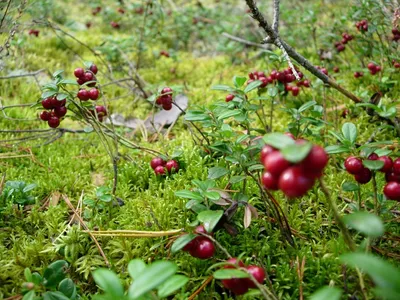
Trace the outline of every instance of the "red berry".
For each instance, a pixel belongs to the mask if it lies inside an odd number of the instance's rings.
[[[308,80],[304,80],[303,82],[303,86],[308,88],[312,85],[310,85],[310,81]]]
[[[293,86],[291,91],[293,96],[297,96],[298,95],[300,91],[299,87],[295,86]]]
[[[382,156],[377,159],[384,162],[384,163],[383,167],[378,171],[383,172],[385,173],[391,171],[393,164],[393,162],[391,158],[387,156]]]
[[[59,118],[63,117],[65,116],[67,112],[67,108],[64,106],[60,106],[62,107],[56,107],[54,110],[54,114]]]
[[[366,168],[362,167],[364,168],[358,173],[354,175],[356,181],[361,184],[365,184],[369,182],[371,180],[372,176],[372,174],[370,170]]]
[[[51,98],[47,98],[43,100],[42,99],[41,105],[42,103],[43,108],[48,109],[52,109],[53,107]]]
[[[197,242],[197,237],[195,237],[195,238],[185,245],[182,249],[184,251],[188,251],[188,252],[193,250],[196,246]]]
[[[337,73],[341,70],[336,66],[333,68],[333,70],[336,74]]]
[[[251,265],[246,268],[248,273],[250,273],[258,283],[262,284],[265,278],[265,271],[260,267],[252,265]],[[250,288],[255,288],[257,287],[254,283],[250,278],[246,278],[247,286]]]
[[[285,85],[285,89],[287,92],[292,91],[292,88],[294,88],[290,85]]]
[[[74,75],[78,78],[82,78],[83,77],[85,72],[83,68],[76,68],[74,71]]]
[[[290,167],[282,173],[279,179],[279,187],[286,196],[290,198],[300,197],[306,194],[309,189],[313,186],[314,182],[313,178],[309,177],[304,174],[303,170],[299,165]]]
[[[398,158],[394,160],[392,168],[393,168],[393,172],[400,175],[400,158]]]
[[[93,74],[97,74],[98,70],[97,66],[94,64],[92,64],[89,69]]]
[[[77,83],[80,85],[82,85],[86,82],[83,76],[82,78],[78,78],[77,81]]]
[[[83,89],[82,89],[78,91],[77,96],[80,100],[85,101],[87,101],[89,98],[89,92],[87,90]]]
[[[97,106],[95,107],[98,117],[101,118],[107,115],[107,111],[105,106]]]
[[[290,132],[286,132],[283,134],[293,139],[294,140],[295,140],[295,136],[291,133]]]
[[[173,92],[173,90],[171,88],[167,87],[166,87],[162,89],[161,93],[164,94]]]
[[[157,166],[154,170],[155,174],[158,176],[165,175],[166,172],[164,167],[162,166]]]
[[[113,28],[119,29],[120,27],[120,26],[117,22],[113,21],[110,22],[110,23]]]
[[[51,98],[52,107],[55,108],[65,106],[66,102],[65,98],[64,100],[57,100],[56,97],[52,97],[54,98]]]
[[[244,263],[242,261],[238,261],[238,259],[236,258],[231,258],[226,261],[226,262],[232,264],[236,265],[240,267],[244,267]],[[225,265],[224,268],[227,269],[232,269],[236,267],[229,265]]]
[[[172,103],[165,103],[162,105],[164,110],[168,110],[167,111],[172,109]]]
[[[55,116],[51,116],[48,121],[48,125],[52,128],[57,128],[59,126],[60,122],[59,118]]]
[[[396,174],[395,172],[389,172],[385,174],[385,178],[386,182],[390,182],[394,181],[395,182],[399,182],[400,184],[400,174]]]
[[[310,170],[314,173],[319,173],[324,169],[328,162],[329,158],[325,150],[321,146],[315,145],[314,145],[311,150],[309,154],[307,156],[302,162],[303,169],[307,171]]]
[[[277,74],[279,73],[275,70],[272,70],[270,74],[270,76],[273,80],[277,79]]]
[[[206,259],[210,258],[214,255],[215,249],[214,245],[211,240],[206,237],[202,236],[198,236],[200,237],[197,237],[198,242],[194,249],[191,250],[190,253],[193,257],[196,257],[202,259]]]
[[[375,153],[371,153],[368,157],[368,160],[378,160],[379,156]]]
[[[367,68],[370,70],[376,70],[376,65],[374,63],[370,62],[369,64],[368,62]]]
[[[159,166],[163,166],[167,163],[160,157],[156,157],[151,160],[150,165],[153,170],[157,167]]]
[[[351,156],[345,160],[345,161],[344,165],[348,173],[353,174],[353,175],[356,174],[360,173],[364,168],[364,167],[361,160],[358,158]]]
[[[272,175],[277,177],[285,170],[290,166],[290,164],[283,156],[280,151],[274,151],[268,155],[267,156],[264,161],[264,165],[267,171],[272,174]]]
[[[92,72],[85,72],[84,77],[84,78],[86,82],[91,81],[95,80],[94,79],[94,76]]]
[[[40,119],[44,121],[48,121],[50,119],[51,115],[48,111],[42,111],[40,114]]]
[[[261,151],[260,156],[260,162],[264,164],[264,161],[267,155],[271,153],[275,150],[274,148],[268,145],[264,145]]]
[[[233,100],[235,96],[231,94],[228,94],[225,99],[226,102],[229,102]]]
[[[92,100],[97,100],[99,96],[99,90],[95,88],[91,88],[93,89],[90,89],[88,93],[88,97]]]
[[[385,185],[383,192],[385,195],[387,199],[400,201],[400,183],[396,182],[390,182]]]
[[[268,190],[277,190],[280,188],[278,187],[279,177],[277,176],[275,176],[268,172],[264,172],[262,178],[262,183],[264,187]]]
[[[168,171],[168,172],[173,173],[177,172],[179,170],[179,166],[178,162],[174,160],[172,160],[168,161],[165,165],[165,166]]]

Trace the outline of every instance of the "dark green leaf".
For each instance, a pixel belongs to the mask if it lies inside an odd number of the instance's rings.
[[[32,300],[36,299],[36,295],[34,290],[29,291],[28,293],[26,293],[22,299],[23,300]]]
[[[379,217],[373,214],[365,212],[356,212],[349,215],[344,216],[343,220],[345,224],[354,229],[370,237],[375,238],[384,235],[384,227],[383,223]]]
[[[233,184],[243,181],[245,178],[246,180],[246,176],[241,175],[239,176],[234,176],[230,178],[229,182]]]
[[[244,90],[244,94],[245,92],[246,94],[255,89],[259,87],[262,83],[262,81],[258,80],[256,80],[248,84]]]
[[[308,298],[311,300],[340,300],[341,298],[342,292],[343,294],[342,290],[336,287],[335,287],[326,286],[319,289],[315,292]]]
[[[379,170],[384,166],[384,162],[380,160],[363,160],[363,162],[362,162],[365,167],[371,170]]]
[[[264,169],[264,165],[260,164],[255,164],[251,165],[248,169],[248,171],[252,172],[252,171]]]
[[[203,201],[203,197],[201,196],[199,192],[193,192],[185,190],[183,190],[175,192],[175,196],[183,198],[192,199],[196,200]]]
[[[133,259],[135,260],[131,260],[128,265],[128,272],[129,274],[134,280],[139,278],[141,273],[145,270],[147,266],[146,265],[141,259]]]
[[[53,96],[58,92],[56,91],[47,91],[43,93],[42,92],[41,98],[43,99],[48,98]]]
[[[359,190],[359,186],[356,184],[352,182],[344,182],[342,185],[343,192],[344,191],[349,192],[353,191],[357,191]]]
[[[158,291],[158,296],[162,298],[166,297],[172,294],[176,291],[181,288],[188,282],[189,278],[183,275],[174,275],[169,279],[159,286]]]
[[[42,294],[43,300],[70,300],[69,298],[62,293],[58,291],[49,291]]]
[[[71,79],[64,79],[59,82],[62,84],[68,84],[73,85],[77,85],[79,84],[75,81],[77,80]]]
[[[211,90],[217,90],[228,91],[232,91],[235,90],[231,87],[226,85],[216,85],[212,87],[211,86]]]
[[[230,117],[236,116],[242,113],[241,112],[240,110],[228,110],[222,113],[218,116],[218,120],[221,120],[226,119]]]
[[[286,134],[276,133],[269,133],[264,136],[263,139],[265,143],[275,148],[280,149],[281,149],[287,146],[295,144],[295,141],[291,138],[285,135]]]
[[[241,278],[248,278],[249,276],[246,272],[236,269],[221,269],[214,272],[213,277],[216,279],[222,279]]]
[[[52,76],[55,77],[59,76],[60,75],[65,71],[63,70],[58,70],[54,72]]]
[[[370,276],[378,287],[379,288],[386,289],[390,291],[396,291],[398,294],[400,291],[400,270],[384,260],[378,257],[371,254],[363,253],[348,253],[341,256],[340,258],[342,262],[350,266],[359,268]]]
[[[347,122],[343,124],[342,129],[342,133],[345,139],[351,142],[351,144],[354,144],[356,140],[357,136],[357,130],[356,126],[353,123]]]
[[[196,237],[196,235],[192,233],[190,233],[181,236],[175,240],[171,247],[171,252],[174,253],[175,253],[183,248],[191,241]]]
[[[40,285],[42,283],[43,279],[40,275],[39,273],[35,272],[33,273],[32,274],[32,282],[36,285]]]
[[[69,95],[65,93],[59,93],[56,98],[57,98],[58,101],[61,101],[67,98]]]
[[[208,211],[204,211],[200,212],[197,216],[197,219],[202,223],[203,223],[205,230],[209,233],[211,233],[221,218],[223,214],[223,210],[206,210]]]
[[[325,150],[327,153],[328,154],[336,154],[341,153],[350,152],[351,149],[348,147],[341,145],[331,145],[326,147]]]
[[[208,179],[217,179],[229,173],[229,170],[223,167],[213,167],[209,169],[208,174]]]
[[[284,158],[288,161],[292,163],[297,163],[302,161],[308,155],[312,148],[312,144],[310,143],[306,143],[302,144],[295,144],[287,146],[281,149],[281,152]]]
[[[140,277],[134,280],[129,289],[128,295],[131,299],[135,299],[152,290],[170,278],[177,271],[177,267],[175,263],[167,261],[156,261],[150,265],[141,273]]]
[[[70,299],[75,299],[76,297],[76,287],[74,283],[71,279],[67,278],[65,278],[65,279],[61,281],[58,287],[58,290]]]
[[[119,278],[113,271],[106,269],[101,268],[96,270],[93,273],[93,277],[97,285],[107,293],[112,295],[117,298],[123,296],[124,294],[124,290]]]
[[[238,76],[234,76],[234,81],[233,79],[235,87],[238,88],[242,87],[247,80],[247,78],[245,77]]]
[[[300,113],[305,111],[316,104],[317,104],[317,102],[313,100],[308,102],[307,102],[303,104],[299,109],[298,107],[298,112]]]
[[[44,286],[48,287],[49,288],[55,287],[65,278],[65,274],[68,267],[68,263],[66,261],[62,260],[57,260],[59,261],[54,262],[47,267],[44,272],[43,276],[44,282]]]
[[[204,196],[205,196],[209,199],[213,201],[216,201],[220,199],[220,194],[218,192],[212,191],[206,191],[204,192]]]

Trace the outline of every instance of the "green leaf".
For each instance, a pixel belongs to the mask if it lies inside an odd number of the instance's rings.
[[[316,104],[317,104],[317,102],[313,100],[308,102],[307,102],[303,104],[299,109],[298,107],[298,112],[300,113],[305,111]]]
[[[69,95],[65,93],[59,93],[56,98],[58,101],[61,101],[67,98]]]
[[[235,90],[231,87],[227,85],[216,85],[212,87],[211,86],[211,90],[217,90],[228,91],[232,91]]]
[[[229,170],[227,168],[221,167],[213,167],[209,169],[208,174],[208,179],[217,179],[229,173]]]
[[[97,285],[107,293],[112,295],[117,298],[123,296],[124,294],[124,290],[120,280],[118,276],[112,271],[107,269],[102,268],[95,270],[93,273],[93,277]]]
[[[352,182],[344,182],[342,185],[343,192],[344,191],[349,192],[353,191],[357,191],[359,190],[359,186],[356,184]]]
[[[59,76],[60,75],[65,71],[63,70],[58,70],[54,72],[52,76],[55,77]]]
[[[175,240],[171,247],[171,252],[174,253],[175,253],[183,248],[196,237],[196,235],[192,233],[190,233],[181,236]]]
[[[363,253],[348,253],[341,256],[340,259],[342,262],[350,266],[361,269],[361,270],[369,275],[377,286],[382,289],[386,289],[389,291],[400,293],[400,270],[384,260],[378,257],[371,254]]]
[[[272,87],[268,88],[268,94],[270,97],[274,97],[278,94],[278,90],[277,87],[273,86],[275,87]]]
[[[385,300],[396,300],[400,299],[400,292],[394,291],[395,290],[390,290],[383,288],[374,288],[373,290],[376,295],[380,298],[381,298]]]
[[[52,91],[47,91],[43,93],[42,92],[41,98],[43,99],[48,98],[53,96],[58,92],[56,91],[50,90]]]
[[[185,115],[185,120],[190,121],[203,121],[210,120],[211,118],[210,116],[203,111],[197,111],[189,110]]]
[[[216,279],[222,279],[241,278],[248,278],[249,276],[246,272],[236,269],[221,269],[214,272],[213,277]]]
[[[356,126],[353,123],[347,122],[343,124],[342,128],[342,132],[345,139],[351,142],[351,144],[354,144],[356,140],[357,136],[357,130]]]
[[[159,286],[158,291],[158,296],[162,298],[169,296],[175,292],[177,290],[181,288],[188,282],[189,278],[183,275],[174,275],[169,279]]]
[[[141,273],[140,277],[134,280],[129,289],[128,295],[132,299],[136,299],[148,292],[152,290],[164,282],[177,272],[177,268],[176,264],[168,261],[156,261],[150,265]]]
[[[252,172],[252,171],[264,169],[265,168],[264,165],[260,164],[255,164],[251,165],[248,169],[248,171]]]
[[[259,80],[255,80],[248,84],[244,90],[244,94],[245,92],[246,94],[255,89],[259,87],[262,83],[263,82]]]
[[[93,130],[93,127],[89,126],[85,126],[87,127],[83,127],[85,128],[83,129],[85,133],[88,133],[93,132],[94,128]]]
[[[356,212],[349,215],[344,216],[343,220],[345,224],[354,229],[370,237],[375,238],[384,235],[384,227],[383,223],[379,217],[373,214],[365,212]]]
[[[343,294],[342,290],[336,287],[335,287],[326,286],[319,289],[311,295],[310,294],[309,300],[340,300],[341,298],[342,292]]]
[[[247,80],[247,78],[245,77],[238,76],[234,76],[234,80],[233,81],[236,88],[238,88],[242,87]]]
[[[26,186],[25,186],[23,190],[24,193],[26,193],[36,188],[38,186],[35,184],[30,184]]]
[[[284,158],[288,161],[292,163],[298,163],[302,161],[308,155],[312,148],[312,144],[310,143],[306,143],[302,144],[296,144],[287,146],[281,149],[281,152]]]
[[[70,298],[69,298],[62,293],[58,291],[49,291],[42,294],[43,300],[70,300]]]
[[[341,145],[333,145],[325,147],[325,152],[326,150],[327,154],[336,154],[341,153],[350,152],[351,149],[348,147]]]
[[[75,81],[77,80],[71,79],[64,79],[60,81],[61,84],[65,84],[76,85],[80,85]]]
[[[379,170],[384,166],[384,162],[380,160],[363,160],[363,162],[362,162],[365,167],[371,170]]]
[[[65,278],[65,274],[68,267],[68,263],[66,261],[62,260],[57,260],[59,261],[54,262],[48,266],[45,270],[43,275],[44,281],[44,286],[48,287],[49,288],[55,287]]]
[[[35,291],[33,290],[30,291],[23,296],[22,300],[34,300],[36,297]]]
[[[40,275],[39,273],[35,272],[33,273],[32,274],[32,282],[36,285],[40,285],[42,283],[43,279]]]
[[[218,192],[212,191],[206,191],[205,193],[204,191],[204,196],[205,196],[209,199],[213,201],[216,201],[220,199],[220,194]]]
[[[207,210],[201,212],[197,215],[197,219],[201,222],[202,222],[206,231],[206,232],[211,233],[221,218],[223,214],[223,210]]]
[[[135,260],[131,260],[128,265],[128,272],[131,277],[135,280],[139,278],[141,273],[145,270],[147,266],[146,265],[141,259],[133,259]]]
[[[232,176],[229,181],[229,182],[233,184],[243,181],[245,178],[246,180],[246,176],[241,175],[239,176]]]
[[[221,120],[226,119],[230,117],[240,115],[241,113],[241,111],[239,110],[228,110],[222,113],[218,116],[218,120]]]
[[[287,146],[295,144],[295,141],[291,138],[281,133],[269,133],[264,136],[263,139],[265,143],[277,149],[281,149]]]
[[[199,192],[193,192],[185,190],[182,190],[175,192],[175,196],[183,198],[192,199],[196,200],[203,201],[204,199],[200,194]]]
[[[112,199],[112,195],[104,194],[106,195],[101,195],[99,198],[98,196],[99,200],[100,200],[104,202],[110,202]]]
[[[27,282],[32,282],[33,278],[32,280],[32,274],[29,268],[25,268],[24,271],[24,276]]]
[[[67,278],[65,278],[65,279],[61,281],[58,287],[58,290],[70,299],[75,299],[76,297],[76,287],[74,283],[71,279]]]

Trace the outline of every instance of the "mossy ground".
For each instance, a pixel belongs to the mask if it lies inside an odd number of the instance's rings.
[[[54,206],[42,208],[43,200],[56,192],[67,195],[75,206],[82,195],[92,197],[98,185],[112,186],[113,172],[110,160],[95,134],[67,134],[46,146],[40,139],[19,144],[12,142],[2,143],[0,153],[26,154],[25,149],[29,148],[33,152],[31,157],[0,159],[0,170],[7,180],[20,180],[39,185],[33,192],[38,202],[27,211],[9,205],[0,224],[0,298],[20,294],[24,268],[28,267],[33,271],[40,271],[54,260],[65,259],[71,264],[70,276],[78,284],[80,296],[86,298],[98,291],[89,272],[105,265],[91,239],[74,224],[59,239],[55,240],[66,228],[71,214],[62,199]],[[222,231],[216,232],[215,238],[235,256],[243,253],[247,263],[259,263],[264,266],[279,298],[296,300],[299,296],[298,259],[305,259],[305,270],[303,284],[305,298],[323,285],[334,284],[343,287],[343,267],[337,257],[347,250],[339,231],[333,224],[322,193],[317,185],[307,196],[290,203],[277,192],[277,197],[287,215],[289,223],[294,230],[295,248],[288,245],[275,224],[268,219],[264,205],[257,197],[257,186],[250,183],[246,190],[249,200],[259,211],[259,218],[254,220],[248,229],[243,228],[243,211],[239,210],[234,221],[240,232],[235,238]],[[181,118],[168,135],[160,135],[155,143],[142,134],[130,135],[129,130],[117,129],[141,145],[171,153],[176,149],[181,149],[185,167],[176,174],[163,179],[157,178],[149,167],[150,155],[120,147],[119,169],[117,194],[124,202],[125,206],[99,211],[87,209],[84,214],[89,228],[150,230],[187,228],[193,217],[185,207],[186,200],[176,197],[174,191],[191,188],[193,179],[206,180],[208,167],[217,165],[219,161],[203,155],[202,149],[194,143]],[[152,31],[148,30],[146,48],[142,53],[141,75],[151,86],[181,85],[189,98],[189,107],[208,105],[226,95],[209,89],[214,84],[231,84],[232,75],[244,75],[255,69],[272,70],[273,66],[266,53],[252,60],[259,52],[248,50],[233,42],[223,41],[224,51],[212,52],[212,44],[204,38],[210,56],[196,54],[176,42],[164,32],[158,33],[151,39]],[[80,57],[98,64],[100,71],[99,82],[107,83],[105,66],[87,49],[62,34],[63,43],[50,28],[40,27],[40,35],[38,39],[21,32],[16,37],[22,46],[14,45],[12,54],[6,61],[7,70],[33,71],[44,68],[48,74],[63,68],[67,77],[72,78],[73,69],[83,64]],[[206,270],[213,263],[192,258],[185,251],[172,255],[166,247],[169,241],[164,238],[151,239],[99,238],[100,243],[113,268],[128,282],[126,268],[132,258],[141,258],[146,261],[168,258],[176,262],[181,272],[190,278],[190,284],[176,297],[183,299],[194,292],[210,273]],[[50,3],[38,1],[55,14],[51,18],[65,22],[63,28],[94,49],[106,41],[107,46],[116,40],[121,47],[124,40],[135,45],[139,20],[131,21],[136,26],[132,37],[127,19],[119,32],[108,25],[108,15],[96,18],[90,30],[86,30],[81,22],[74,24],[71,20],[79,21],[78,11],[90,15],[90,9],[77,1]],[[3,105],[9,105],[35,102],[40,96],[40,89],[31,77],[0,81],[0,98]],[[26,107],[6,110],[8,118],[0,118],[1,130],[48,128],[46,124],[36,119],[37,111]],[[365,142],[380,125],[364,113],[358,110],[346,119],[339,118],[340,111],[329,114],[331,129],[336,131],[344,121],[352,121],[358,126],[360,144]],[[303,93],[294,103],[290,97],[284,101],[287,106],[294,106],[312,99],[320,103],[325,96],[329,107],[338,104],[352,105],[342,95],[315,82],[314,88]],[[333,155],[326,173],[326,181],[341,210],[349,209],[348,205],[339,199],[338,195],[354,197],[341,191],[341,183],[352,178],[340,168],[341,159]],[[109,111],[145,119],[153,107],[144,100],[134,101],[131,95],[118,100],[108,101]],[[374,90],[373,78],[367,77],[358,82],[352,78],[352,69],[345,64],[338,78],[342,84],[359,95],[367,95]],[[213,282],[200,294],[199,299],[228,299],[218,282]],[[286,131],[290,116],[277,108],[273,123],[274,131]],[[126,94],[126,90],[111,85],[104,88],[106,99],[113,99]],[[383,238],[375,246],[387,253],[395,252],[396,242]],[[316,62],[317,57],[311,46],[299,41],[300,51]],[[301,6],[301,16],[286,11],[283,16],[292,16],[297,23],[314,4]],[[353,271],[347,270],[347,283],[350,291],[357,286],[357,279]],[[304,28],[297,28],[289,41],[296,45],[297,40],[304,41]],[[173,49],[174,58],[167,58],[158,56],[159,49]],[[318,12],[323,26],[329,17],[329,6]],[[61,125],[67,128],[82,128],[80,123],[67,119]],[[368,184],[362,191],[362,198],[370,202],[372,189]],[[376,136],[377,140],[391,140],[394,133],[390,130]],[[112,62],[116,78],[124,77],[118,63]],[[24,16],[25,28],[30,28],[30,18],[36,12],[33,4],[31,15]],[[390,223],[386,229],[396,236],[400,227]],[[22,135],[0,133],[2,141]],[[211,262],[225,260],[223,253],[218,252]],[[104,1],[109,12],[115,7],[115,1]],[[212,34],[212,29],[197,28],[202,35]],[[394,98],[400,96],[398,90],[389,93],[387,97]],[[136,51],[127,54],[134,62],[137,58]],[[348,55],[348,63],[353,64],[358,58]],[[217,181],[217,186],[224,187],[227,182],[223,179]],[[327,137],[326,144],[335,143],[333,139]],[[378,186],[382,187],[384,179],[378,178]],[[107,53],[111,55],[115,49],[110,46]],[[225,28],[236,28],[234,24],[229,23]],[[201,41],[190,47],[201,47]],[[173,29],[175,24],[166,22]]]

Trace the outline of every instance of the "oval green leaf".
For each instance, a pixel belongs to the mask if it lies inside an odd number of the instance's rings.
[[[384,227],[383,223],[379,217],[373,214],[365,212],[356,212],[349,215],[344,216],[343,221],[344,219],[345,224],[354,229],[368,236],[373,238],[381,236],[384,234]]]
[[[158,289],[158,295],[161,299],[162,298],[169,296],[175,292],[177,290],[181,288],[187,283],[189,279],[185,276],[183,275],[174,275],[169,279],[162,284]]]

